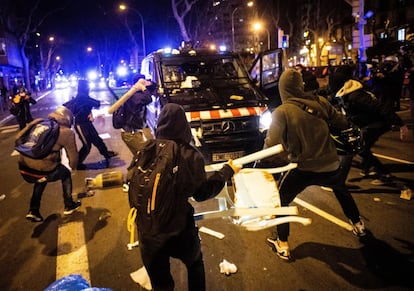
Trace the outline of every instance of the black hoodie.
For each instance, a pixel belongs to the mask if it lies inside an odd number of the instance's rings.
[[[335,145],[330,135],[328,123],[337,128],[343,129],[347,127],[348,123],[344,115],[337,111],[325,98],[312,94],[304,92],[304,86],[301,74],[297,70],[289,69],[282,73],[279,82],[279,88],[282,104],[273,111],[272,116],[272,122],[268,131],[265,142],[268,147],[281,143],[288,154],[288,158],[290,162],[298,163],[298,169],[305,171],[320,172],[326,172],[336,170],[339,166],[339,161]],[[307,112],[297,105],[298,103],[314,109],[318,116],[311,114]]]
[[[156,139],[164,139],[173,140],[178,144],[180,155],[177,175],[177,193],[181,195],[176,199],[180,199],[181,203],[177,203],[179,209],[176,212],[175,223],[176,231],[182,231],[188,223],[188,219],[193,219],[194,210],[192,206],[187,199],[192,196],[197,201],[202,201],[212,198],[218,194],[225,185],[225,182],[230,179],[234,173],[230,166],[224,165],[222,169],[213,173],[207,177],[205,170],[205,163],[202,154],[191,144],[192,138],[191,130],[186,118],[185,111],[180,105],[172,103],[167,103],[163,108],[160,114],[156,131]]]

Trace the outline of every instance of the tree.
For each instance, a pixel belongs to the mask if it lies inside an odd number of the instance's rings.
[[[2,4],[0,8],[0,23],[4,30],[14,37],[18,46],[19,56],[23,65],[23,77],[26,85],[29,90],[31,89],[30,76],[29,59],[27,55],[27,44],[32,35],[36,32],[45,20],[46,18],[60,10],[64,10],[64,6],[51,9],[40,10],[40,6],[41,0],[36,0],[33,5],[24,5],[25,0],[2,0]],[[21,8],[30,6],[27,12]]]
[[[171,3],[173,14],[179,26],[180,31],[182,37],[185,42],[189,42],[192,40],[191,36],[188,31],[185,20],[185,18],[191,10],[192,8],[199,0],[171,0]]]

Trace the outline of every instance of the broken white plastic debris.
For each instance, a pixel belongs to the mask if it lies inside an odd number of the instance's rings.
[[[137,283],[141,286],[147,290],[152,290],[152,287],[150,279],[146,270],[145,267],[142,267],[136,271],[132,273],[130,273],[130,275],[133,281]]]
[[[216,237],[220,239],[223,239],[224,238],[224,234],[214,231],[208,228],[203,226],[204,227],[200,227],[199,231],[204,233],[209,234]]]
[[[219,265],[220,269],[220,272],[226,274],[226,275],[230,275],[231,273],[235,273],[237,272],[237,268],[235,264],[231,263],[224,259],[223,260]]]

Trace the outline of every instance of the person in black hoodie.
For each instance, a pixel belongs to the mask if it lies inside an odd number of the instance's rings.
[[[78,80],[78,91],[76,97],[65,105],[72,111],[75,118],[75,129],[83,145],[79,152],[79,157],[78,170],[84,170],[86,167],[83,163],[90,152],[92,144],[96,146],[100,153],[105,159],[105,166],[109,168],[110,159],[118,154],[114,152],[109,151],[93,124],[92,108],[100,108],[100,101],[94,99],[89,96],[89,83],[85,80]]]
[[[401,119],[395,112],[392,106],[384,106],[376,96],[368,91],[364,90],[363,85],[358,81],[352,80],[350,76],[340,73],[333,75],[330,81],[332,89],[336,94],[337,103],[342,105],[349,121],[361,128],[363,141],[362,148],[357,154],[362,157],[361,168],[362,166],[361,176],[373,178],[372,184],[377,185],[381,185],[388,182],[392,182],[394,177],[390,172],[371,151],[372,147],[384,133],[390,130],[392,126],[396,126],[400,128],[400,139],[405,140],[408,135],[408,129]],[[346,162],[346,159],[340,162],[348,164],[344,175],[345,180],[349,172],[350,159],[353,160],[351,155]]]
[[[229,180],[240,168],[233,165],[232,160],[225,164],[221,170],[215,172],[207,177],[203,155],[191,144],[192,138],[191,130],[186,118],[184,109],[180,105],[168,102],[163,108],[160,114],[156,131],[156,138],[161,139],[174,140],[178,145],[179,159],[176,183],[177,203],[181,207],[176,207],[173,217],[174,221],[169,224],[175,229],[169,229],[153,238],[146,236],[140,237],[140,247],[142,260],[150,278],[153,290],[174,290],[174,282],[170,272],[170,257],[178,258],[186,265],[188,274],[188,291],[202,291],[206,289],[205,282],[205,271],[198,230],[194,220],[194,208],[188,201],[188,197],[192,197],[197,201],[202,201],[212,198],[218,194],[225,185],[225,181]],[[163,237],[162,242],[159,241],[159,237]]]

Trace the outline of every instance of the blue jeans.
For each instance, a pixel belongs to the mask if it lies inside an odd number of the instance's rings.
[[[42,195],[48,182],[53,182],[58,180],[62,180],[62,186],[63,196],[65,208],[70,207],[74,202],[72,198],[72,185],[71,174],[70,170],[60,163],[53,172],[48,173],[46,177],[46,181],[41,183],[37,182],[34,185],[32,197],[30,203],[30,210],[39,210],[41,202]]]

